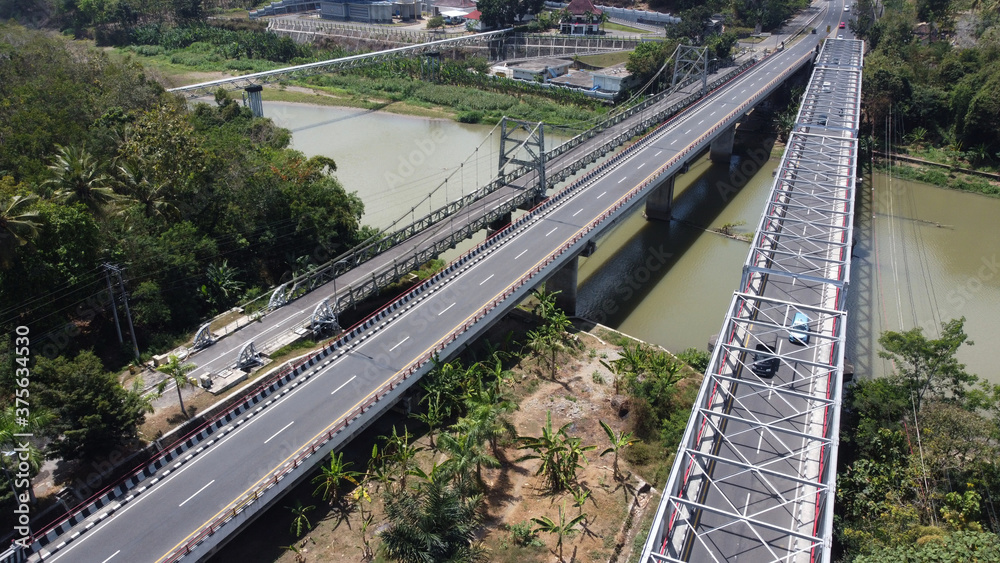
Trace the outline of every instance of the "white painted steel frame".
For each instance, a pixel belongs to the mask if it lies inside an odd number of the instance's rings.
[[[685,561],[695,543],[706,560],[723,561],[730,557],[720,549],[727,535],[753,543],[775,561],[829,561],[830,555],[846,324],[845,293],[849,280],[853,222],[854,179],[856,174],[863,42],[854,40],[827,40],[820,54],[744,268],[741,291],[734,294],[657,512],[641,561],[648,563]],[[820,304],[808,304],[761,295],[769,281],[808,287]],[[777,342],[788,337],[787,319],[795,312],[804,312],[810,319],[807,344],[780,351]],[[783,382],[755,374],[751,368],[758,344],[772,346]],[[778,502],[751,509],[749,492],[745,504],[726,488],[752,475],[757,493],[770,496]],[[756,412],[747,404],[767,393],[767,405],[779,404],[783,411]],[[750,460],[744,441],[758,438],[757,455],[766,438],[765,459]],[[725,523],[706,530],[697,526],[702,513],[718,514]],[[785,511],[791,517],[785,527],[763,519]],[[736,471],[718,477],[717,466],[726,466]],[[713,492],[714,505],[704,502]]]

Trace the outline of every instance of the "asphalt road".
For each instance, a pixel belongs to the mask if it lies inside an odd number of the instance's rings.
[[[321,365],[314,376],[287,392],[258,414],[230,423],[232,430],[178,469],[163,477],[133,501],[45,560],[105,563],[158,561],[256,484],[288,461],[295,451],[309,443],[406,366],[421,356],[569,240],[583,227],[601,215],[661,165],[719,123],[731,111],[753,95],[812,46],[802,45],[767,60],[721,89],[671,124],[666,133],[585,189],[548,210],[547,214],[451,279],[440,281],[441,287],[382,330]],[[293,303],[275,318],[309,309]],[[219,349],[218,357],[226,356],[225,340]],[[277,324],[267,330],[280,330]]]

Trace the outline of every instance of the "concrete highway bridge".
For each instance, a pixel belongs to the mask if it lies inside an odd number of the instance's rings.
[[[651,218],[670,218],[674,177],[708,149],[728,158],[735,124],[793,74],[814,60],[818,35],[805,34],[798,41],[710,87],[707,80],[686,85],[697,92],[668,94],[624,117],[614,116],[602,131],[581,135],[566,149],[558,149],[550,163],[562,160],[561,168],[541,168],[537,159],[522,165],[522,173],[476,199],[474,204],[411,233],[410,238],[367,256],[363,264],[391,266],[394,273],[409,271],[414,263],[391,258],[393,249],[412,259],[440,254],[442,241],[454,244],[457,222],[470,229],[504,222],[514,206],[536,201],[552,176],[546,172],[557,169],[568,176],[610,149],[615,138],[645,130],[649,124],[667,120],[624,151],[599,163],[576,181],[497,233],[431,278],[344,333],[341,338],[299,364],[283,370],[240,403],[186,435],[145,466],[56,525],[37,533],[31,554],[14,553],[9,560],[84,561],[175,561],[186,556],[204,559],[308,473],[326,454],[343,446],[411,388],[430,369],[433,356],[448,357],[473,340],[545,279],[571,296],[575,291],[576,257],[590,248],[604,231],[641,207]],[[317,276],[317,289],[269,314],[259,326],[273,328],[305,314],[313,321],[327,299],[326,309],[334,313],[370,282],[349,280],[354,258],[334,262],[331,275],[344,281],[335,295],[325,294]],[[778,262],[780,252],[773,250],[768,262],[753,263],[750,268]],[[322,299],[309,317],[306,298]],[[537,133],[532,130],[521,146],[528,145]],[[693,94],[698,100],[681,104]],[[200,354],[213,354],[211,346]]]

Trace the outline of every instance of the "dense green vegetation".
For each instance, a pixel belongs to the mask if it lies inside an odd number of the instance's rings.
[[[336,92],[346,91],[356,95],[377,97],[389,101],[406,101],[418,105],[447,107],[456,111],[458,120],[470,123],[480,122],[495,123],[505,116],[532,121],[544,121],[548,124],[584,128],[592,127],[594,119],[607,112],[605,105],[576,91],[558,88],[544,90],[533,84],[502,78],[486,76],[488,66],[485,60],[446,61],[434,72],[435,80],[431,83],[420,78],[427,72],[421,66],[421,60],[401,59],[387,63],[335,74],[314,76],[305,80],[304,84]]]
[[[0,405],[6,413],[14,402],[14,378],[30,367],[31,406],[37,416],[38,435],[49,435],[48,454],[80,462],[126,453],[138,444],[137,428],[150,408],[137,389],[124,389],[110,370],[118,370],[132,359],[129,331],[123,320],[124,346],[118,342],[103,262],[122,267],[138,346],[144,357],[169,349],[205,319],[316,263],[321,263],[368,236],[359,223],[363,208],[357,196],[346,191],[332,174],[336,163],[321,157],[308,159],[287,147],[291,135],[220,94],[214,103],[190,107],[147,79],[139,65],[110,58],[106,54],[56,35],[7,24],[0,26],[0,325],[0,378],[4,382]],[[29,357],[15,364],[14,336],[18,326],[28,327]],[[6,416],[1,438],[5,450],[11,449],[16,420]]]
[[[894,362],[895,374],[886,378],[862,380],[850,388],[843,405],[836,533],[846,561],[876,563],[894,561],[921,561],[955,562],[996,560],[999,544],[996,502],[1000,500],[1000,470],[995,463],[1000,455],[1000,386],[992,385],[967,372],[955,355],[961,346],[971,344],[964,331],[964,318],[942,324],[939,337],[926,336],[921,329],[884,333],[879,340],[882,356]]]
[[[1000,19],[995,5],[979,4],[979,11],[966,12],[963,3],[944,0],[889,0],[881,18],[872,18],[872,0],[859,0],[850,23],[852,30],[867,41],[871,49],[865,60],[862,107],[864,111],[863,131],[875,139],[875,149],[900,150],[903,146],[923,157],[973,167],[995,167],[1000,161],[1000,68]],[[958,20],[964,20],[972,31],[972,37],[963,37],[959,44],[974,40],[975,46],[961,47],[953,44],[960,34]],[[924,151],[929,147],[943,147],[944,157]]]

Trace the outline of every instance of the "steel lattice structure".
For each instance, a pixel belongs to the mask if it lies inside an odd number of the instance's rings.
[[[766,561],[799,562],[829,561],[835,496],[836,464],[847,314],[845,294],[849,281],[857,159],[863,41],[828,39],[820,53],[744,267],[740,290],[734,294],[656,515],[641,560],[645,563],[673,561]]]
[[[363,66],[382,63],[399,58],[409,57],[448,48],[481,43],[501,38],[512,30],[504,29],[419,44],[411,46],[389,49],[370,53],[311,63],[205,82],[171,89],[167,91],[181,94],[190,98],[194,98],[213,94],[220,88],[231,90],[241,89],[256,85],[260,85],[286,79],[299,78],[325,72],[346,70]]]

